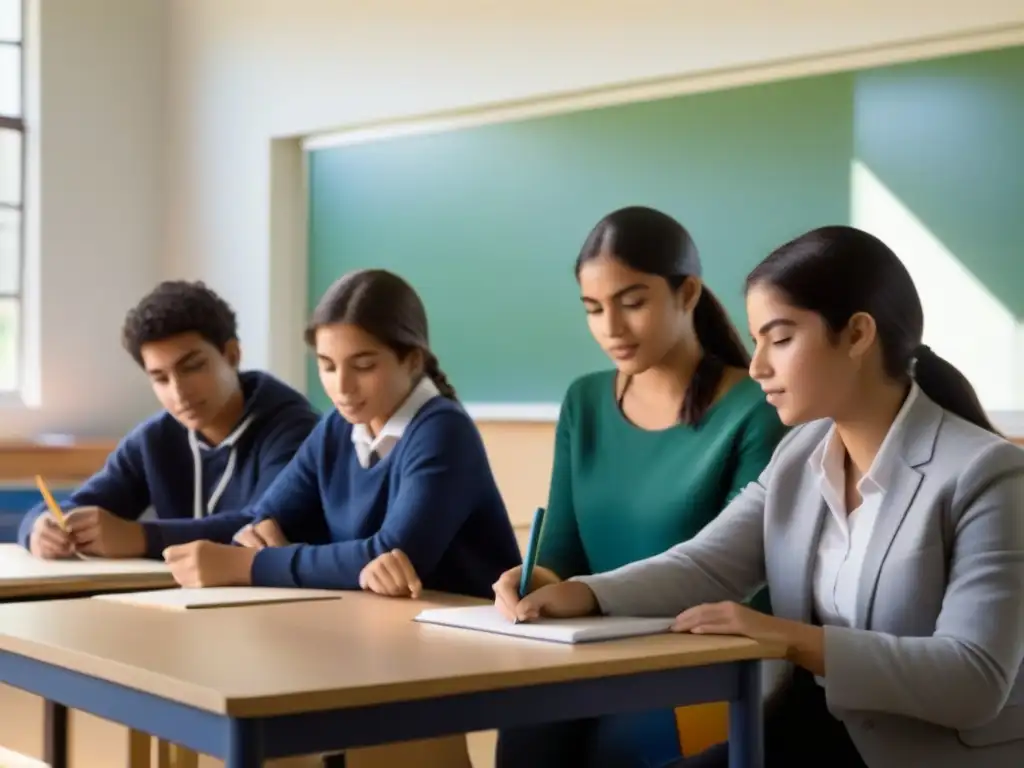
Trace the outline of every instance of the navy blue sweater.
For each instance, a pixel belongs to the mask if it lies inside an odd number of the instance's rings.
[[[390,453],[370,469],[360,466],[351,438],[352,426],[334,411],[325,416],[278,479],[250,511],[252,520],[275,519],[291,545],[262,549],[255,558],[251,575],[253,585],[357,590],[359,573],[371,560],[394,549],[401,549],[409,558],[425,588],[482,597],[492,596],[492,585],[502,572],[521,563],[518,545],[475,424],[458,403],[437,396],[420,409]]]
[[[244,416],[233,434],[217,447],[210,447],[197,435],[190,439],[188,430],[166,411],[155,415],[131,430],[107,460],[104,467],[60,505],[66,510],[84,506],[98,506],[122,518],[136,520],[151,506],[158,521],[144,522],[148,557],[159,557],[164,547],[163,521],[185,523],[208,514],[236,512],[255,501],[278,477],[320,418],[304,396],[272,376],[256,371],[240,374],[245,404]],[[35,519],[46,509],[42,503],[25,515],[19,530],[19,541],[26,547]],[[198,475],[200,488],[195,488]]]

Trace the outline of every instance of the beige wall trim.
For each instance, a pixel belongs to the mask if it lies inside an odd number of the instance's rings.
[[[336,131],[309,135],[302,141],[306,151],[396,137],[439,132],[669,97],[724,89],[814,75],[820,75],[1001,48],[1024,44],[1024,25],[1015,24],[949,36],[921,39],[904,43],[828,53],[820,56],[787,59],[741,67],[723,69],[679,77],[660,79],[559,95],[534,100],[486,105],[472,109],[417,116],[374,124],[356,125]]]
[[[464,404],[466,410],[475,421],[497,422],[554,422],[558,419],[560,408],[560,403],[470,403]]]
[[[308,321],[308,200],[307,155],[297,139],[275,139],[270,142],[270,189],[269,212],[270,238],[270,306],[275,308],[272,316],[267,318],[270,343],[270,370],[282,373],[286,381],[301,390],[305,390],[307,377],[306,366],[310,354],[303,340],[303,332]]]

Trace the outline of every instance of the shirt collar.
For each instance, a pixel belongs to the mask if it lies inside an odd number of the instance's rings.
[[[373,437],[365,424],[354,424],[351,434],[351,439],[355,447],[360,464],[364,467],[368,467],[371,452],[376,452],[379,459],[383,459],[400,439],[421,408],[432,399],[441,393],[429,377],[424,376],[385,424],[377,435]]]
[[[905,427],[907,416],[920,392],[919,386],[912,381],[909,393],[885,437],[869,469],[858,483],[858,489],[862,494],[874,492],[884,493],[892,476],[893,464],[901,443],[900,436]],[[833,426],[811,456],[810,463],[820,476],[824,492],[836,499],[845,499],[845,471],[846,451]]]

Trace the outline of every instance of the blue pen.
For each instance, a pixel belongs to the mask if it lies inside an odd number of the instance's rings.
[[[528,594],[533,571],[538,557],[541,531],[545,514],[545,508],[538,508],[534,514],[521,573],[519,592],[520,599]]]

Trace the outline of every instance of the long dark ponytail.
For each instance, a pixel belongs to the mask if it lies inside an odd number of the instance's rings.
[[[984,429],[997,434],[970,383],[958,369],[922,343],[924,320],[920,298],[909,272],[892,250],[876,237],[850,226],[826,226],[809,232],[779,247],[752,271],[746,281],[747,290],[758,284],[766,284],[777,290],[794,306],[820,314],[833,334],[842,331],[855,313],[867,313],[874,319],[886,374],[896,380],[914,379],[925,394],[943,408]]]
[[[664,278],[673,290],[678,290],[688,277],[701,277],[702,268],[696,245],[685,227],[669,215],[651,208],[635,206],[617,210],[604,217],[589,234],[576,261],[576,276],[586,262],[607,252],[633,269]],[[689,425],[698,425],[713,403],[727,366],[749,368],[750,358],[738,332],[721,304],[706,286],[702,286],[702,292],[693,313],[694,330],[704,353],[693,374],[680,410],[680,422]]]
[[[991,423],[972,385],[958,369],[946,360],[932,351],[928,346],[921,344],[916,351],[912,362],[911,373],[920,388],[931,399],[943,408],[991,432],[999,434],[998,430]]]
[[[355,325],[373,336],[394,351],[399,358],[404,360],[413,351],[420,351],[423,357],[424,375],[433,381],[442,396],[457,401],[456,393],[429,346],[429,332],[425,308],[419,296],[407,282],[393,273],[378,268],[351,272],[341,277],[330,286],[315,308],[305,332],[305,341],[311,347],[315,346],[316,330],[322,326],[342,323]]]

